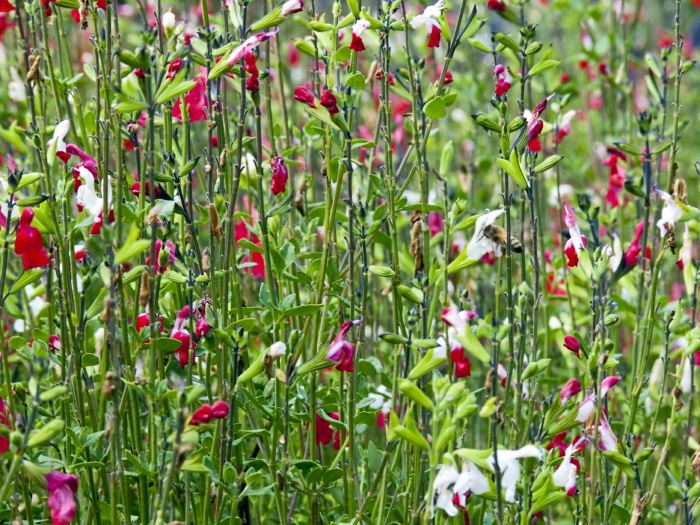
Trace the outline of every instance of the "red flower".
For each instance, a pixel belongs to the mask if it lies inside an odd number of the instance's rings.
[[[3,399],[0,396],[0,424],[8,428],[11,428],[10,423],[10,415],[8,410]],[[10,444],[9,439],[1,435],[0,436],[0,456],[4,455],[9,449]]]
[[[496,84],[494,92],[498,97],[502,97],[508,92],[512,85],[512,78],[508,71],[506,67],[501,64],[496,64],[493,69],[493,75],[496,80]]]
[[[441,27],[438,25],[433,25],[430,34],[428,44],[428,48],[436,48],[440,47],[441,33]]]
[[[195,355],[193,351],[190,358],[190,348],[194,349],[197,344],[191,344],[190,332],[184,328],[191,315],[191,310],[189,305],[185,305],[178,314],[169,335],[173,339],[180,341],[180,346],[174,351],[178,354],[178,358],[181,368],[185,368],[188,362],[194,363]]]
[[[307,88],[303,86],[297,86],[294,91],[294,98],[299,101],[307,105],[312,108],[316,108],[315,98],[312,92]]]
[[[625,252],[624,255],[624,263],[626,267],[631,267],[637,264],[639,256],[643,248],[640,245],[641,238],[644,230],[644,222],[642,221],[637,224],[632,242]]]
[[[211,405],[205,403],[198,408],[193,414],[190,420],[190,425],[195,426],[202,424],[208,423],[213,417],[213,413]]]
[[[230,407],[229,403],[223,400],[217,400],[212,406],[212,416],[216,419],[222,419],[228,416],[230,411]]]
[[[505,11],[506,7],[506,5],[500,0],[487,0],[487,8],[494,11],[501,12]]]
[[[204,76],[200,75],[193,80],[197,83],[184,97],[188,112],[190,121],[195,122],[207,119],[206,110],[207,106],[206,97],[206,80]],[[172,110],[172,116],[178,120],[182,120],[182,112],[180,106],[180,99],[178,98]]]
[[[261,279],[265,278],[265,265],[262,253],[257,251],[253,251],[250,256],[245,256],[242,260],[243,263],[253,262],[254,266],[247,266],[244,271],[251,274],[256,278]],[[262,244],[258,237],[254,233],[249,230],[247,221],[241,220],[235,224],[234,236],[234,240],[236,244],[242,239],[247,239],[257,246],[262,247]]]
[[[16,8],[10,4],[8,0],[0,0],[0,13],[5,13],[13,11]]]
[[[451,361],[454,365],[454,369],[456,378],[460,378],[469,377],[471,372],[471,367],[469,359],[466,355],[465,350],[462,346],[457,345],[452,347],[450,354]]]
[[[317,445],[321,444],[326,445],[330,444],[332,438],[333,440],[333,445],[335,449],[340,449],[340,431],[334,431],[329,422],[322,418],[317,413],[316,417],[316,433],[315,440]],[[328,414],[333,420],[339,420],[339,415],[336,411]]]
[[[48,504],[53,525],[66,525],[72,521],[75,517],[76,507],[74,496],[78,489],[78,477],[73,474],[68,474],[56,471],[53,471],[46,475],[47,489],[49,493]]]
[[[278,156],[271,159],[272,175],[272,179],[271,190],[274,196],[285,191],[288,178],[288,171],[283,157]]]
[[[580,356],[581,342],[575,337],[570,335],[566,335],[564,339],[564,347],[571,351],[578,357]]]
[[[256,60],[253,51],[249,50],[244,55],[245,70],[249,75],[246,81],[246,89],[252,92],[257,92],[259,89],[259,73],[258,69],[256,65]]]
[[[322,94],[320,98],[321,105],[327,109],[330,115],[334,115],[338,113],[339,109],[337,105],[337,101],[335,95],[331,91],[326,89]]]
[[[356,52],[360,52],[365,50],[365,46],[363,41],[360,35],[370,26],[369,21],[363,19],[359,19],[352,26],[351,40],[350,49]]]
[[[73,9],[69,12],[72,18],[76,24],[80,24],[81,22],[81,18],[80,13],[78,9]]]
[[[626,168],[620,163],[626,160],[625,154],[615,149],[608,149],[609,155],[603,162],[609,169],[609,174],[608,189],[606,195],[606,201],[613,207],[617,207],[620,205],[619,194],[623,190],[626,173]]]
[[[15,253],[22,256],[22,263],[25,270],[47,266],[51,262],[39,231],[37,228],[31,226],[34,216],[33,208],[28,207],[24,209],[20,218],[15,241]]]

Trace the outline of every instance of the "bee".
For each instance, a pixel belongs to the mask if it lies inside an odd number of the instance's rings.
[[[488,225],[483,229],[484,237],[506,248],[507,244],[507,234],[505,229],[496,225]],[[522,253],[523,249],[522,245],[518,239],[512,236],[511,235],[510,242],[512,251],[516,253]]]

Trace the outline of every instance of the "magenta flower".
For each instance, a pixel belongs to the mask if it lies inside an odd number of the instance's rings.
[[[274,196],[285,191],[288,178],[288,171],[283,157],[278,156],[271,159],[272,175],[271,190]]]
[[[586,396],[583,401],[579,404],[576,420],[582,423],[588,420],[588,419],[595,408],[596,395],[591,393]]]
[[[352,326],[362,323],[362,319],[346,321],[342,324],[336,337],[328,347],[326,355],[327,359],[336,362],[335,368],[340,371],[352,372],[354,369],[353,359],[355,350],[353,344],[345,339],[345,336]]]
[[[326,108],[331,116],[337,114],[339,111],[336,98],[334,94],[329,90],[326,89],[322,94],[320,100],[321,105]]]
[[[506,5],[500,0],[487,0],[486,4],[488,9],[494,11],[501,12],[505,11],[506,7]]]
[[[600,423],[598,429],[600,434],[599,447],[604,451],[616,450],[617,446],[617,439],[609,424],[604,408],[601,414]]]
[[[496,80],[496,84],[494,92],[498,97],[502,97],[508,92],[512,85],[512,78],[507,69],[504,65],[500,64],[496,64],[493,69],[493,75]]]
[[[315,98],[312,92],[307,88],[303,86],[297,86],[294,91],[294,97],[296,100],[305,104],[312,108],[316,108]]]
[[[601,384],[601,397],[605,397],[610,389],[619,382],[621,378],[617,376],[609,376],[604,378]]]
[[[576,395],[581,391],[581,384],[579,380],[575,378],[571,378],[561,387],[560,392],[560,399],[562,403],[567,401]]]
[[[75,518],[76,506],[74,495],[78,490],[78,477],[73,474],[68,474],[57,471],[53,471],[46,475],[47,489],[49,493],[48,504],[53,525],[67,525]]]
[[[570,335],[564,336],[564,347],[574,353],[578,357],[580,357],[580,353],[581,345],[580,341],[575,337]]]
[[[198,319],[195,326],[195,332],[198,338],[201,338],[205,336],[209,333],[211,329],[211,325],[210,325],[203,316],[202,318]]]

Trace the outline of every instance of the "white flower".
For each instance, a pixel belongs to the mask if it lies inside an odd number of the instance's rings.
[[[575,190],[572,185],[566,184],[562,184],[558,186],[558,190],[556,186],[552,188],[549,194],[548,199],[548,204],[553,207],[558,206],[559,202],[559,195],[561,195],[562,200],[566,198],[570,198],[574,196]]]
[[[485,229],[493,224],[498,217],[505,213],[505,209],[498,209],[482,215],[476,221],[474,234],[467,247],[467,255],[469,259],[475,260],[479,260],[488,253],[493,253],[497,256],[501,256],[501,246],[496,242],[485,235]]]
[[[582,423],[588,420],[588,419],[595,408],[596,395],[591,393],[587,395],[579,406],[577,415],[576,420]]]
[[[369,21],[364,19],[359,19],[352,25],[352,32],[354,35],[359,37],[370,25]]]
[[[465,506],[466,502],[466,493],[470,491],[474,494],[479,495],[486,493],[490,490],[490,486],[488,480],[478,469],[473,463],[467,461],[463,463],[461,472],[458,479],[454,485],[453,492],[457,494],[460,506]]]
[[[671,195],[661,190],[656,189],[656,193],[661,197],[664,202],[664,206],[662,210],[661,217],[658,221],[657,224],[660,230],[661,236],[666,235],[670,229],[674,227],[676,223],[682,216],[682,210]]]
[[[437,342],[438,346],[432,349],[433,358],[438,359],[447,358],[447,344],[444,337],[438,337]]]
[[[282,356],[286,355],[286,346],[284,342],[278,341],[270,346],[267,352],[271,359],[275,359]]]
[[[76,203],[86,209],[93,216],[97,216],[102,211],[103,203],[102,198],[97,196],[95,189],[95,180],[93,174],[86,168],[81,166],[77,168],[79,172],[79,178],[82,179],[83,183],[78,189],[76,196]]]
[[[649,384],[651,388],[659,389],[663,381],[664,367],[664,363],[662,358],[657,358],[654,363],[651,371],[649,375]]]
[[[70,127],[70,123],[68,120],[64,120],[55,126],[53,135],[47,144],[47,149],[49,150],[47,159],[50,164],[51,160],[51,148],[55,145],[54,153],[64,153],[66,150],[66,145],[64,141],[65,136],[68,134]]]
[[[681,380],[680,386],[683,393],[690,393],[692,389],[692,366],[689,358],[686,356],[684,359]]]
[[[380,410],[385,415],[390,413],[392,404],[391,397],[391,393],[385,385],[381,385],[377,388],[377,392],[372,392],[367,395],[370,402],[369,406],[374,410]]]
[[[16,69],[12,68],[11,72],[12,80],[8,84],[8,97],[12,100],[16,102],[22,102],[26,100],[26,92],[24,84],[18,75]]]
[[[501,473],[501,484],[505,492],[505,498],[507,502],[514,502],[517,482],[520,475],[521,467],[518,460],[531,457],[540,459],[544,453],[540,449],[533,445],[527,445],[517,450],[509,450],[499,449],[496,455],[499,469]],[[491,466],[495,468],[495,458],[493,452],[488,460]]]
[[[449,488],[456,483],[459,478],[459,473],[453,465],[442,464],[433,483],[433,489],[437,496],[435,506],[444,510],[450,516],[455,516],[457,513],[457,508],[453,502],[454,491]]]
[[[438,20],[445,6],[443,0],[440,0],[432,5],[425,8],[421,14],[413,16],[410,22],[411,27],[415,29],[423,26],[429,34],[434,26],[439,26]]]
[[[572,455],[581,445],[585,438],[581,438],[575,442],[573,442],[565,449],[564,458],[562,462],[554,473],[553,478],[554,485],[556,486],[565,488],[569,496],[573,495],[576,490],[576,483],[577,467],[571,460]]]
[[[175,16],[170,9],[162,15],[162,21],[161,19],[163,29],[171,30],[175,27],[176,21]]]

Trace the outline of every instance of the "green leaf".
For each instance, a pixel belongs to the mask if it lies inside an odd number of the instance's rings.
[[[348,76],[345,80],[345,84],[349,87],[358,90],[364,89],[366,81],[364,75],[359,72]]]
[[[156,97],[155,102],[159,104],[165,103],[186,93],[196,86],[196,81],[185,81],[183,82],[174,82],[166,88]]]
[[[487,363],[489,362],[490,356],[469,326],[467,326],[465,332],[456,334],[457,339],[470,354],[482,362]]]
[[[146,239],[141,239],[129,242],[119,250],[119,251],[116,255],[115,260],[116,264],[122,264],[139,255],[149,247],[151,241]]]
[[[432,99],[425,104],[423,109],[426,116],[433,120],[442,118],[446,116],[446,108],[444,98],[439,96]]]
[[[182,344],[182,341],[172,338],[160,337],[155,340],[155,346],[156,350],[168,353],[173,352],[179,349]]]
[[[319,311],[323,306],[323,304],[307,304],[286,309],[283,314],[283,318],[302,316],[306,316],[313,315]]]
[[[550,59],[544,59],[533,66],[528,73],[528,77],[532,77],[550,70],[558,66],[560,62],[556,60]]]

